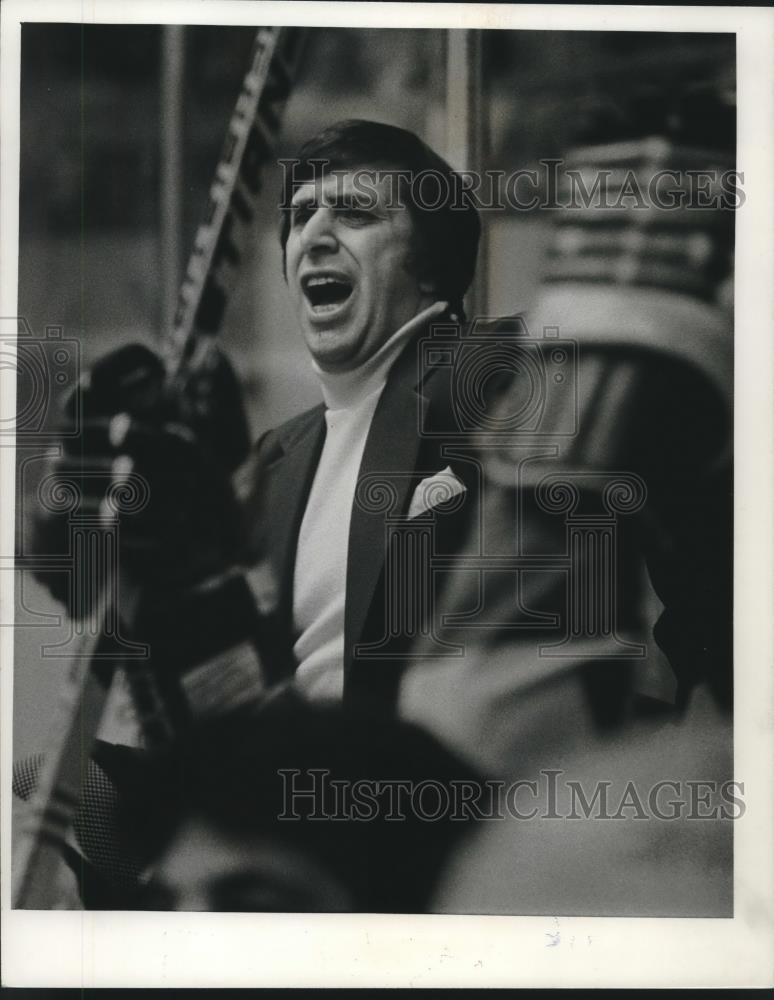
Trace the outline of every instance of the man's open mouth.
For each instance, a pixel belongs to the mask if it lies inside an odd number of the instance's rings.
[[[301,281],[301,287],[314,313],[320,315],[335,311],[347,301],[352,293],[353,287],[352,283],[342,275],[322,274],[306,275]]]

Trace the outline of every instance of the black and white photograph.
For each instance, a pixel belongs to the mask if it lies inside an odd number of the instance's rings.
[[[458,985],[771,986],[771,395],[771,105],[771,11],[674,8],[551,8],[526,5],[167,3],[136,6],[8,3],[3,24],[2,419],[3,899],[7,985]],[[30,937],[47,919],[58,968],[74,968],[61,982],[35,965]]]

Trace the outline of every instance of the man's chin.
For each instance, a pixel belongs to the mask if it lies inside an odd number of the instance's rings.
[[[313,331],[307,338],[307,346],[314,360],[323,371],[340,372],[351,370],[357,367],[360,362],[358,355],[359,344],[345,335],[334,331]]]

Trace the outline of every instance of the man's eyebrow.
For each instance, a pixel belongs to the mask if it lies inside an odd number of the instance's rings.
[[[354,189],[336,192],[326,203],[335,211],[355,210],[373,215],[375,217],[381,217],[385,215],[390,206],[381,202],[377,191],[368,188],[361,190]]]
[[[353,189],[344,191],[338,190],[330,194],[323,192],[313,191],[299,192],[291,198],[290,207],[291,211],[308,208],[308,207],[323,204],[334,209],[344,209],[353,207],[373,211],[377,209],[378,205],[375,191],[369,190],[360,191]]]
[[[298,192],[291,198],[290,208],[293,209],[304,207],[317,202],[318,198],[318,193],[313,191],[302,192]]]

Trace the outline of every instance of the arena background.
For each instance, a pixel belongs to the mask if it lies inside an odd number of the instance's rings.
[[[184,267],[255,33],[251,27],[187,27],[173,36],[160,26],[26,24],[22,32],[19,311],[37,337],[52,324],[80,343],[82,368],[116,345],[138,339],[155,344],[173,309],[175,287]],[[735,43],[733,35],[596,32],[497,31],[483,33],[484,155],[478,168],[505,171],[534,168],[540,159],[561,156],[576,143],[670,131],[676,141],[699,147],[733,146]],[[436,30],[336,29],[312,30],[301,74],[287,107],[278,156],[291,156],[300,143],[324,123],[346,117],[375,118],[412,129],[444,152],[447,32]],[[268,173],[252,252],[227,315],[223,341],[241,376],[254,435],[318,401],[316,387],[285,296],[277,234],[279,170]],[[41,642],[55,642],[66,626],[50,597],[24,572],[17,578],[14,757],[37,751],[44,745],[65,662],[39,658]],[[545,270],[554,219],[550,211],[486,213],[485,312],[490,315],[528,311]],[[19,537],[23,538],[34,500],[35,477],[20,477],[17,510]],[[173,182],[181,211],[170,220],[162,163],[173,147],[180,165]],[[179,122],[169,113],[169,53],[179,60]]]

